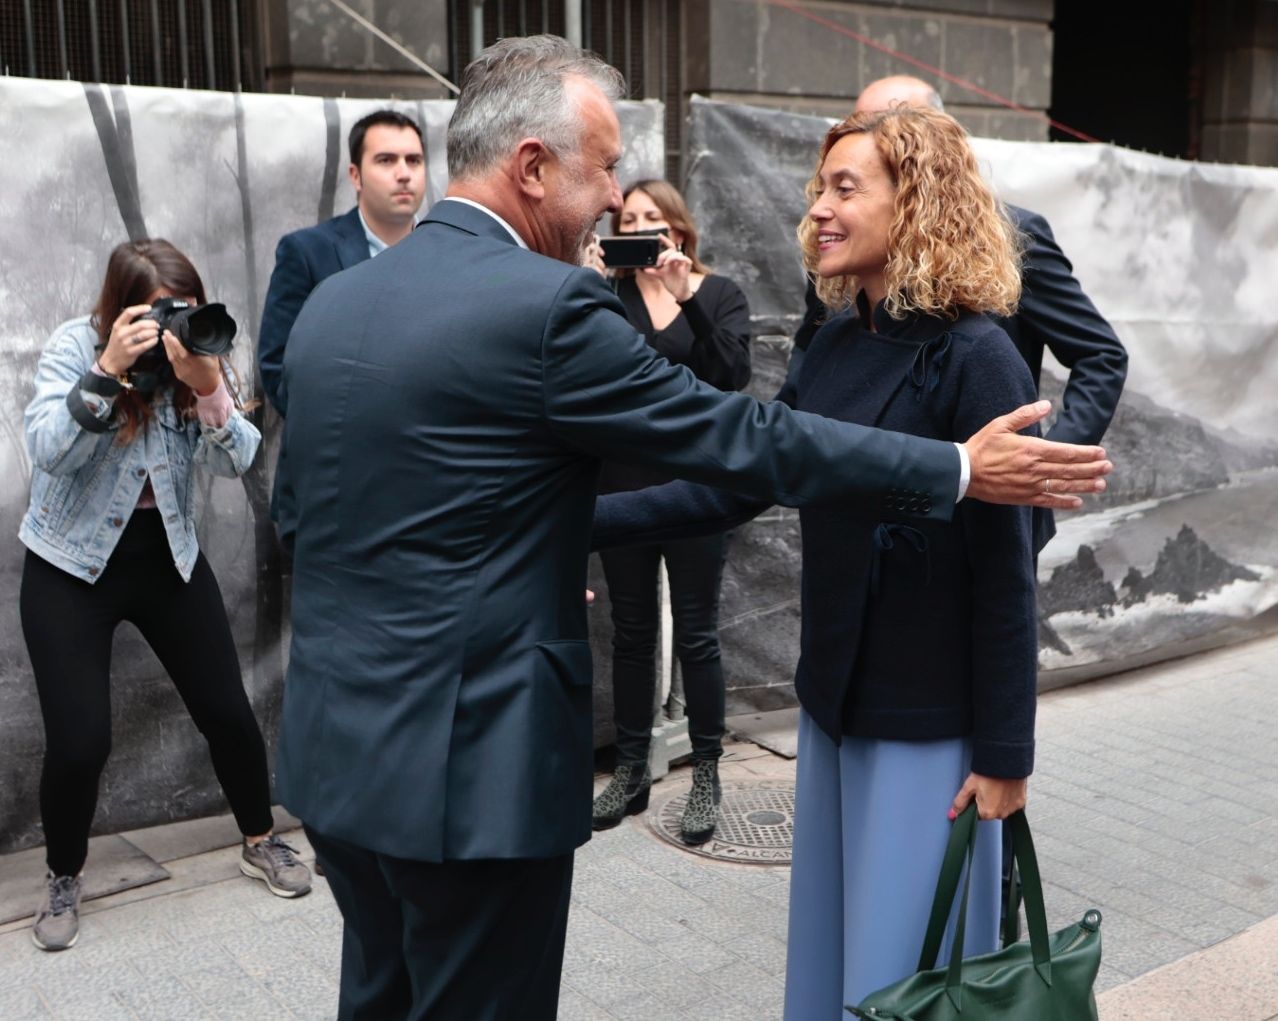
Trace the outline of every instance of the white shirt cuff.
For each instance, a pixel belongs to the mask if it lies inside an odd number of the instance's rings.
[[[954,443],[960,458],[960,474],[956,499],[956,503],[964,498],[971,480],[971,469],[969,455],[962,443]]]

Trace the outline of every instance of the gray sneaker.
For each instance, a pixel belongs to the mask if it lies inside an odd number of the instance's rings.
[[[58,951],[71,948],[78,938],[78,910],[82,893],[81,876],[55,876],[50,872],[47,877],[47,888],[44,899],[35,916],[32,932],[32,940],[38,948],[48,951]]]
[[[246,876],[263,880],[271,892],[278,896],[291,898],[307,894],[311,888],[311,874],[309,869],[296,859],[296,851],[277,835],[273,835],[253,846],[244,840],[240,865],[241,872]]]

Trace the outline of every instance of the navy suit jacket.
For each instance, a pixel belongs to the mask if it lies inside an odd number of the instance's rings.
[[[383,254],[321,283],[297,318],[284,363],[285,433],[295,497],[280,529],[294,538],[293,629],[278,762],[278,793],[285,806],[321,832],[388,855],[425,861],[548,857],[565,853],[589,839],[593,766],[591,664],[583,590],[600,460],[615,458],[794,506],[833,501],[876,507],[892,487],[919,518],[949,519],[954,509],[960,460],[952,444],[857,427],[717,390],[660,357],[626,321],[621,304],[599,274],[527,251],[491,216],[462,202],[440,202],[413,234]]]
[[[285,235],[277,244],[275,265],[268,288],[258,339],[258,361],[263,388],[268,399],[282,416],[286,412],[279,396],[279,384],[288,337],[301,308],[319,282],[340,271],[369,259],[368,243],[356,206],[346,213],[313,227],[302,229]]]

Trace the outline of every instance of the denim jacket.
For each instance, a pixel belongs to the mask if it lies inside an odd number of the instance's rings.
[[[25,436],[33,467],[30,504],[19,529],[20,540],[38,556],[90,584],[100,577],[149,477],[175,564],[184,580],[189,580],[199,551],[195,532],[193,467],[200,463],[219,476],[238,477],[249,469],[260,442],[260,432],[236,410],[223,428],[212,429],[184,416],[173,405],[171,387],[157,391],[152,400],[153,415],[130,443],[117,443],[118,420],[113,417],[115,400],[81,391],[86,406],[109,426],[102,434],[83,429],[71,415],[66,402],[67,394],[93,365],[98,337],[87,316],[64,323],[55,330],[41,356],[35,379],[35,394],[25,413]]]

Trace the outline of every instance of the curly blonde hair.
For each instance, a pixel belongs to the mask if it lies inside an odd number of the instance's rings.
[[[1020,300],[1021,237],[982,177],[964,130],[951,116],[930,108],[895,106],[888,110],[853,115],[831,128],[823,142],[815,173],[805,189],[810,206],[820,194],[820,170],[835,143],[850,134],[870,133],[895,189],[894,212],[888,232],[885,309],[896,320],[912,312],[956,318],[960,311],[1011,315]],[[806,215],[797,230],[805,268],[815,281],[817,293],[828,309],[841,309],[851,304],[860,288],[855,276],[820,277],[816,274],[818,225]]]

